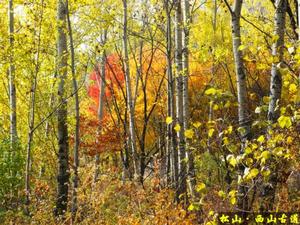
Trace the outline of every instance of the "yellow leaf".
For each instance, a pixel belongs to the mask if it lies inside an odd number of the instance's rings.
[[[233,127],[231,126],[229,126],[227,130],[229,134],[231,134],[233,130]]]
[[[230,165],[232,165],[234,168],[237,164],[237,159],[232,155],[228,155],[226,158]]]
[[[279,126],[282,128],[288,128],[292,125],[291,118],[286,116],[280,116],[278,119]]]
[[[251,169],[249,173],[249,176],[252,178],[254,178],[258,175],[259,171],[257,168],[253,168],[255,169]]]
[[[194,204],[190,204],[188,208],[188,211],[193,211],[195,208]]]
[[[267,177],[271,174],[271,171],[269,169],[265,169],[267,170],[264,170],[261,172],[262,176]]]
[[[219,108],[220,107],[216,104],[214,104],[213,109],[214,110],[218,110]]]
[[[166,122],[168,125],[172,123],[173,121],[172,117],[167,117],[166,120]]]
[[[259,137],[257,140],[259,143],[263,143],[265,140],[264,136],[262,135],[260,136]]]
[[[270,100],[270,97],[268,96],[264,96],[263,98],[263,102],[266,104],[268,104]]]
[[[261,154],[261,157],[265,159],[266,160],[270,158],[271,154],[270,152],[266,150],[267,151],[263,151]]]
[[[288,136],[286,140],[287,145],[288,144],[292,144],[293,142],[293,137],[289,136]]]
[[[184,134],[186,138],[192,139],[194,134],[194,131],[191,129],[189,129],[185,131]]]
[[[235,205],[237,201],[236,197],[231,197],[230,199],[230,203],[233,205]]]
[[[217,92],[218,91],[214,88],[210,88],[206,90],[205,93],[207,95],[215,95]]]
[[[290,84],[289,89],[290,94],[291,93],[295,93],[297,91],[297,87],[296,84],[292,84],[294,83]]]
[[[174,128],[175,131],[178,132],[180,131],[181,127],[179,124],[176,124]]]
[[[206,185],[203,183],[201,183],[197,185],[196,190],[198,192],[202,192],[204,189],[205,191]]]
[[[229,143],[228,137],[224,137],[223,140],[224,145],[228,145]]]
[[[202,124],[201,123],[197,121],[198,122],[196,122],[192,124],[195,128],[199,128]]]
[[[238,48],[238,50],[242,51],[243,50],[247,47],[244,45],[240,45]]]
[[[212,137],[214,133],[215,130],[212,128],[210,130],[209,128],[208,135],[210,137]]]
[[[229,108],[231,104],[230,101],[227,101],[224,106],[225,108]]]
[[[224,191],[220,190],[218,193],[218,196],[222,198],[226,198],[226,195]]]

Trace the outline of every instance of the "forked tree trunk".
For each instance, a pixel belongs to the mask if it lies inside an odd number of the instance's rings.
[[[58,174],[57,178],[58,184],[56,204],[55,215],[58,216],[62,215],[66,212],[67,208],[68,200],[69,178],[69,160],[68,162],[69,154],[68,134],[67,117],[67,107],[65,87],[65,81],[67,77],[67,70],[68,64],[67,59],[67,37],[66,33],[67,29],[66,19],[67,13],[67,2],[64,0],[58,0],[57,5],[57,64],[59,84],[58,87],[58,101],[60,102],[60,106],[57,111],[58,125]]]

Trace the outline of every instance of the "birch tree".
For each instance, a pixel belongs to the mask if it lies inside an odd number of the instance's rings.
[[[100,72],[97,64],[97,74],[99,74],[98,79],[98,84],[100,89],[99,94],[99,104],[97,114],[99,121],[101,122],[103,118],[104,103],[105,85],[106,82],[105,77],[106,76],[105,73],[106,57],[106,53],[105,49],[103,49],[101,55],[100,64]],[[94,181],[95,183],[98,179],[99,174],[99,170],[100,156],[98,152],[96,155],[95,162],[95,166],[96,168],[94,176]],[[104,48],[106,42],[107,36],[107,29],[104,29],[102,34],[102,38],[101,43],[103,48]],[[100,133],[101,131],[101,127],[98,127],[98,131],[96,132]]]
[[[41,0],[41,7],[38,24],[37,25],[37,37],[36,50],[36,54],[34,54],[35,67],[31,87],[29,106],[30,111],[29,114],[29,129],[28,133],[27,150],[26,164],[25,179],[25,185],[26,201],[25,203],[26,207],[25,212],[26,210],[26,214],[29,214],[30,194],[30,176],[31,170],[30,172],[31,162],[31,154],[33,138],[34,132],[36,104],[36,96],[37,82],[38,76],[40,69],[40,57],[41,41],[41,37],[42,29],[44,0]],[[34,34],[36,33],[35,31]]]
[[[190,4],[188,0],[184,0],[183,5],[183,18],[184,22],[183,37],[184,35],[183,42],[183,116],[184,120],[183,121],[183,125],[184,131],[188,130],[189,128],[190,117],[189,112],[189,97],[188,93],[190,69],[189,68],[189,42],[190,36],[189,38],[190,28],[191,19],[190,10]],[[196,196],[197,198],[197,193],[195,192],[196,180],[193,152],[188,149],[188,139],[185,137],[186,152],[187,166],[187,171],[188,185],[190,193],[193,199],[197,201]]]
[[[66,33],[67,29],[67,2],[64,0],[58,0],[57,3],[57,63],[59,84],[58,85],[58,101],[60,102],[60,106],[57,111],[58,127],[57,129],[58,133],[58,174],[57,179],[58,183],[57,192],[55,215],[62,215],[66,212],[67,208],[68,200],[69,178],[69,160],[68,162],[69,154],[68,134],[67,117],[67,106],[65,86],[65,81],[67,77],[67,69],[68,65],[67,56],[67,37]]]
[[[9,0],[8,3],[8,12],[9,30],[8,28],[9,34],[9,86],[9,94],[10,116],[10,138],[11,144],[13,147],[16,143],[17,137],[17,119],[16,112],[17,108],[16,103],[16,96],[15,77],[15,73],[14,52],[14,2],[13,0]]]
[[[283,63],[284,38],[285,28],[285,22],[286,4],[286,0],[276,0],[275,5],[276,6],[275,13],[275,30],[274,35],[278,37],[274,43],[273,42],[272,51],[273,60],[271,72],[270,93],[270,99],[268,111],[268,119],[271,123],[276,122],[279,115],[279,111],[275,109],[278,105],[281,97],[282,82],[282,78],[281,74],[280,69]]]
[[[131,150],[133,160],[131,161],[133,162],[134,178],[137,179],[138,175],[137,154],[136,142],[135,131],[135,126],[134,111],[132,97],[131,85],[130,68],[129,62],[128,41],[128,32],[127,27],[128,21],[127,10],[128,12],[127,4],[127,0],[123,0],[123,14],[124,12],[123,19],[123,43],[124,57],[125,79],[126,88],[127,104],[129,119],[129,146]]]
[[[232,8],[226,0],[224,0],[230,12],[231,16],[232,35],[233,49],[234,61],[236,73],[237,85],[238,111],[238,116],[240,129],[241,141],[241,145],[240,154],[244,153],[246,143],[250,136],[250,130],[251,130],[249,117],[248,110],[248,101],[247,90],[246,75],[243,60],[243,55],[242,51],[240,47],[242,45],[241,40],[241,28],[240,23],[243,0],[235,0]],[[237,205],[238,209],[244,211],[248,210],[248,203],[247,188],[244,184],[240,184],[238,188],[238,196]],[[243,177],[244,171],[244,165],[240,163],[239,168],[239,176]]]
[[[175,187],[179,186],[178,185],[178,153],[176,147],[176,138],[175,133],[173,127],[174,127],[173,120],[175,118],[174,99],[174,80],[172,68],[172,26],[171,19],[172,7],[169,0],[165,0],[164,2],[166,17],[166,37],[167,47],[166,51],[167,71],[167,78],[168,102],[167,107],[168,117],[172,119],[172,122],[167,125],[167,150],[168,164],[168,168],[170,175],[170,181],[175,182]]]
[[[287,0],[276,0],[275,5],[275,14],[274,29],[275,27],[274,35],[277,37],[275,42],[273,43],[272,50],[273,61],[271,69],[270,94],[270,99],[268,113],[268,119],[270,123],[276,122],[279,116],[279,112],[278,108],[281,97],[282,85],[282,77],[280,69],[283,64],[284,36],[285,32],[285,19],[287,7]],[[262,189],[262,194],[263,198],[260,207],[262,211],[268,210],[272,210],[275,199],[275,195],[278,176],[278,168],[275,168],[269,178],[268,182],[263,184]],[[267,166],[270,167],[272,166],[272,161],[270,161]]]
[[[183,80],[183,73],[184,75],[183,66],[183,28],[182,30],[183,24],[182,12],[181,1],[179,0],[175,0],[175,54],[176,76],[176,105],[177,137],[178,157],[179,163],[178,161],[179,175],[179,184],[177,190],[177,197],[182,194],[186,192],[186,167],[185,156],[186,158],[184,135],[184,115],[183,94],[184,87]]]
[[[295,7],[297,8],[296,11],[297,18],[298,24],[298,41],[300,41],[300,0],[296,1],[298,0],[295,0]],[[299,72],[298,79],[298,88],[297,93],[296,106],[299,107],[300,107],[300,74]]]
[[[75,125],[74,146],[73,153],[74,161],[73,165],[74,175],[72,182],[73,186],[72,187],[72,203],[71,207],[72,217],[72,221],[75,218],[77,210],[77,191],[79,180],[78,172],[79,166],[79,156],[80,134],[80,130],[79,132],[80,124],[80,107],[79,102],[78,85],[76,77],[75,55],[74,43],[73,38],[73,32],[70,17],[69,2],[70,1],[66,0],[67,20],[69,39],[70,44],[71,64],[72,81],[74,94],[75,104]]]

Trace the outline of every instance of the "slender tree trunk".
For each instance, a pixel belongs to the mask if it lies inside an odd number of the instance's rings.
[[[183,76],[184,73],[183,68],[183,47],[182,49],[183,40],[182,36],[183,32],[182,28],[183,24],[182,14],[181,1],[179,0],[175,0],[175,11],[176,9],[175,16],[175,53],[176,75],[176,116],[177,122],[180,127],[179,132],[178,130],[177,135],[178,143],[177,141],[179,161],[178,165],[179,169],[179,185],[177,189],[177,197],[186,192],[186,164],[185,160],[186,154],[185,148],[184,133],[184,115],[183,94],[184,87]]]
[[[297,17],[298,33],[298,40],[300,43],[300,0],[294,0],[295,2],[296,13]],[[298,87],[297,94],[296,103],[296,107],[299,108],[300,106],[300,73],[299,71],[298,80]]]
[[[169,6],[170,0],[165,0],[165,11],[167,20],[166,21],[166,25],[167,29],[166,33],[167,49],[166,48],[167,53],[166,57],[167,63],[167,80],[168,100],[168,117],[170,117],[174,120],[175,119],[174,102],[174,80],[172,70],[172,34],[171,15],[170,4]],[[167,125],[167,147],[168,167],[170,171],[170,176],[168,172],[169,182],[174,182],[176,189],[178,186],[178,153],[176,147],[176,138],[175,133],[173,129],[174,124],[173,122]]]
[[[184,117],[183,124],[184,130],[188,130],[189,128],[190,117],[189,112],[189,98],[188,94],[189,64],[189,38],[191,18],[190,15],[190,4],[188,0],[184,0],[183,8],[184,8],[183,12],[184,18],[184,30],[183,35],[184,33],[183,46],[183,72],[184,70],[183,79],[183,119]],[[187,182],[191,196],[193,201],[198,201],[198,194],[195,190],[196,182],[196,177],[194,163],[194,159],[193,152],[187,148],[189,148],[188,144],[189,144],[188,140],[185,136],[186,150],[186,156],[188,164],[187,165]]]
[[[278,38],[273,45],[272,54],[274,59],[278,59],[272,63],[271,75],[270,90],[270,98],[268,114],[268,120],[272,123],[276,122],[279,116],[279,110],[276,110],[276,106],[277,107],[281,98],[282,84],[282,78],[280,70],[281,65],[283,62],[284,38],[285,30],[285,16],[287,8],[287,0],[276,0],[275,5],[275,20],[274,24],[275,30],[275,34]],[[261,196],[263,197],[260,207],[260,210],[265,211],[272,210],[275,199],[276,188],[277,182],[277,168],[270,169],[273,171],[269,178],[268,182],[263,184]],[[275,163],[270,163],[273,161],[271,157],[268,163],[267,167],[271,167],[275,165]]]
[[[76,77],[75,55],[72,27],[70,17],[69,4],[68,0],[66,0],[67,19],[68,27],[69,40],[70,44],[71,62],[72,81],[73,85],[75,104],[75,121],[76,121],[75,125],[74,146],[73,154],[74,160],[73,168],[74,172],[74,176],[72,182],[73,186],[72,191],[72,203],[71,207],[72,217],[72,222],[75,220],[77,209],[78,208],[77,203],[77,191],[79,179],[78,173],[79,163],[79,156],[80,134],[80,107],[79,102],[78,85]]]
[[[62,215],[66,212],[67,208],[68,200],[69,178],[69,150],[68,137],[67,114],[67,106],[65,90],[65,81],[67,77],[67,69],[68,65],[67,58],[67,37],[66,33],[67,27],[66,21],[67,11],[67,2],[64,0],[58,0],[57,5],[57,57],[59,86],[58,87],[58,100],[62,103],[57,112],[58,124],[58,177],[57,175],[58,186],[56,204],[55,215],[58,216]]]
[[[124,12],[123,25],[123,38],[124,58],[125,74],[125,78],[127,97],[127,105],[129,116],[129,146],[131,150],[134,174],[134,179],[138,179],[137,150],[136,145],[135,128],[135,124],[134,113],[132,97],[131,86],[130,70],[129,61],[128,45],[127,24],[127,0],[123,0],[123,8]]]
[[[279,111],[275,111],[276,107],[279,102],[281,97],[282,83],[282,77],[280,71],[280,67],[283,62],[284,39],[285,27],[285,22],[286,4],[286,0],[276,0],[275,5],[276,6],[275,13],[275,34],[278,38],[273,45],[272,53],[273,57],[277,60],[272,63],[271,75],[270,90],[270,99],[268,113],[268,119],[271,123],[276,122],[279,115]]]
[[[99,102],[98,111],[97,113],[99,122],[101,122],[103,118],[104,112],[104,98],[106,82],[105,78],[106,76],[105,65],[106,67],[106,52],[104,48],[101,57],[99,77],[99,90],[100,88],[98,100]],[[100,161],[100,155],[101,154],[97,153],[95,159],[95,168],[94,181],[95,183],[98,179],[100,171],[99,165]],[[106,28],[103,32],[102,42],[102,46],[104,47],[107,37],[107,31]],[[101,127],[99,127],[98,126],[97,131],[100,135],[101,131]],[[97,66],[97,72],[98,70],[98,64]]]
[[[10,113],[10,137],[11,145],[13,148],[16,143],[17,139],[17,130],[16,103],[16,97],[15,78],[15,74],[14,53],[14,11],[13,0],[9,0],[8,2],[8,6],[9,14],[8,12],[9,18],[9,45],[10,49],[9,60],[9,93]]]
[[[38,31],[37,52],[35,56],[35,70],[33,80],[31,86],[30,101],[29,105],[30,109],[29,116],[29,129],[28,133],[27,150],[26,164],[25,179],[25,191],[26,195],[25,208],[25,212],[28,216],[30,213],[29,209],[30,201],[30,182],[31,152],[33,137],[34,132],[35,114],[36,91],[37,85],[37,79],[39,71],[40,61],[39,63],[40,55],[41,34],[42,28],[43,14],[43,10],[44,0],[41,0],[41,8],[42,6],[41,12]]]
[[[238,109],[239,125],[241,129],[241,147],[240,154],[244,153],[246,142],[250,136],[250,124],[248,110],[248,101],[247,90],[246,77],[243,60],[243,56],[242,52],[239,48],[241,45],[240,22],[243,0],[235,0],[234,3],[233,9],[231,13],[232,19],[232,29],[233,51],[234,57],[237,82]],[[248,210],[248,203],[247,188],[244,184],[240,184],[238,188],[238,200],[237,205],[238,209],[243,211]],[[239,168],[239,175],[243,178],[244,170],[244,165],[240,163]]]

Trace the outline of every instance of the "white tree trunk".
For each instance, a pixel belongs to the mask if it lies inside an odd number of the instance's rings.
[[[189,38],[191,18],[190,13],[190,5],[189,0],[184,0],[183,5],[184,28],[183,33],[184,36],[183,41],[183,72],[184,70],[183,79],[183,119],[184,117],[183,124],[184,130],[188,130],[189,128],[190,117],[189,112],[189,98],[188,94],[189,64]],[[189,140],[185,137],[186,152],[187,166],[187,182],[191,196],[192,196],[193,201],[199,201],[198,196],[195,190],[196,182],[196,177],[194,163],[194,158],[193,153],[189,148]]]
[[[15,74],[14,53],[14,11],[13,0],[9,0],[8,2],[9,18],[8,17],[9,23],[9,49],[10,47],[9,56],[9,93],[10,113],[10,138],[12,148],[16,143],[17,137],[17,126],[16,105],[16,97],[15,78]]]
[[[138,179],[137,150],[136,146],[135,127],[134,111],[132,97],[131,85],[130,70],[129,61],[128,44],[127,23],[127,0],[123,0],[124,17],[123,20],[123,39],[124,57],[125,75],[125,79],[127,98],[127,105],[129,117],[129,146],[131,150],[134,174],[134,179]]]
[[[232,30],[233,50],[235,65],[236,74],[237,82],[238,110],[239,125],[241,129],[241,142],[242,140],[240,154],[244,153],[245,144],[250,135],[250,124],[248,110],[248,101],[247,90],[246,77],[243,60],[243,56],[242,52],[239,48],[241,45],[240,22],[242,5],[244,0],[235,0],[231,16],[232,16]],[[238,200],[237,207],[241,210],[247,210],[248,206],[247,187],[242,184],[238,188]],[[244,171],[244,167],[241,163],[239,166],[239,175],[243,177]]]
[[[182,43],[183,45],[183,40],[182,36],[183,32],[182,28],[183,24],[182,14],[181,1],[177,0],[175,2],[175,53],[176,75],[176,118],[177,122],[180,126],[180,130],[177,133],[178,155],[179,163],[178,161],[179,175],[179,185],[177,189],[177,197],[182,194],[186,192],[186,164],[185,159],[186,155],[185,151],[184,130],[184,115],[183,94],[183,73],[184,75],[183,66],[183,50]]]
[[[104,49],[101,58],[99,76],[99,89],[100,89],[98,98],[99,104],[97,114],[99,122],[101,122],[103,118],[104,104],[104,98],[106,82],[105,78],[106,76],[105,68],[106,62],[106,53]],[[100,155],[101,154],[97,153],[95,159],[95,168],[94,181],[95,183],[98,179],[100,171],[99,165],[100,161]],[[106,41],[106,35],[107,31],[105,30],[103,34],[104,37],[102,43],[104,47],[104,45]],[[97,129],[97,133],[100,134],[101,132],[101,127],[98,127]],[[97,72],[98,70],[98,64],[97,66]]]
[[[281,97],[282,81],[282,77],[280,71],[280,67],[283,61],[284,40],[285,26],[285,16],[287,4],[286,0],[276,0],[275,4],[276,8],[275,17],[275,34],[278,38],[273,45],[272,53],[273,57],[277,59],[276,61],[272,63],[271,75],[270,90],[270,98],[268,114],[268,120],[275,123],[279,115],[279,111],[275,111],[276,107],[279,102]]]
[[[28,133],[27,150],[26,164],[25,179],[25,192],[26,194],[25,211],[28,216],[30,214],[29,210],[30,198],[30,186],[31,154],[31,150],[33,138],[34,131],[35,117],[35,107],[36,97],[37,79],[40,67],[40,61],[39,63],[40,56],[41,34],[42,28],[43,14],[44,0],[41,0],[41,6],[42,8],[39,16],[40,16],[39,20],[38,29],[38,38],[36,50],[36,55],[34,55],[35,63],[35,71],[33,79],[31,86],[30,100],[29,105],[29,129]]]
[[[169,0],[165,0],[165,9],[167,18],[166,25],[167,29],[166,33],[167,49],[167,58],[166,56],[167,64],[167,80],[168,100],[168,117],[170,117],[174,120],[175,119],[174,100],[174,79],[172,69],[172,34],[171,15],[170,2]],[[170,172],[169,178],[170,182],[175,182],[175,188],[179,187],[178,186],[178,153],[176,147],[176,138],[175,133],[173,128],[174,124],[173,122],[167,126],[167,149],[168,165]]]
[[[300,74],[299,72],[298,79],[298,89],[296,102],[296,106],[299,107],[300,105]],[[300,0],[298,0],[298,6],[297,4],[298,8],[298,40],[300,43]]]

